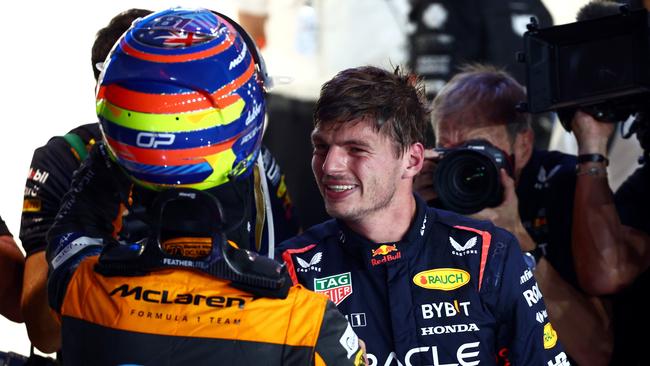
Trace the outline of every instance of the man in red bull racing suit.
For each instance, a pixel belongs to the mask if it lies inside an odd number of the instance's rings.
[[[315,112],[315,127],[311,137],[314,147],[312,166],[328,212],[334,219],[313,227],[298,237],[282,243],[279,249],[294,282],[329,296],[346,317],[359,336],[367,342],[368,361],[370,365],[424,365],[449,366],[496,365],[506,346],[510,362],[517,365],[568,366],[567,357],[547,317],[542,295],[514,236],[488,222],[471,219],[449,212],[428,207],[412,190],[413,176],[421,169],[424,149],[421,142],[428,115],[421,90],[417,91],[414,78],[369,67],[344,70],[323,86]]]

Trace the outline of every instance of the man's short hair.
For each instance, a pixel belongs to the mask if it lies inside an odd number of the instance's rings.
[[[475,126],[481,126],[499,124],[506,124],[510,139],[514,141],[516,134],[531,129],[531,118],[529,114],[517,111],[517,105],[527,99],[524,88],[512,77],[508,73],[493,66],[478,64],[472,64],[461,67],[461,72],[455,75],[440,91],[435,98],[432,105],[432,121],[434,125],[443,120]]]
[[[425,95],[423,84],[412,74],[403,74],[397,66],[393,73],[370,65],[348,69],[340,72],[332,79],[323,85],[314,113],[314,126],[333,123],[345,123],[363,118],[372,118],[375,122],[375,130],[389,137],[396,145],[396,156],[400,156],[414,143],[423,141],[430,114]]]
[[[133,8],[120,13],[111,19],[108,25],[97,32],[94,44],[93,44],[91,56],[92,67],[95,79],[98,80],[100,72],[96,66],[99,63],[104,62],[113,46],[117,41],[131,26],[134,20],[138,18],[144,17],[152,13],[152,11],[144,9]]]

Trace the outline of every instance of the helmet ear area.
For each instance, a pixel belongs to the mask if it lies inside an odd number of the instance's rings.
[[[242,38],[249,50],[256,66],[257,72],[257,80],[263,90],[264,94],[273,88],[273,81],[269,74],[263,57],[257,45],[253,39],[243,27],[226,15],[213,10],[212,13],[225,20],[229,23]]]

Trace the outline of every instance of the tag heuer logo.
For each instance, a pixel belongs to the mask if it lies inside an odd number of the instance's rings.
[[[314,291],[318,293],[324,293],[329,297],[331,301],[338,305],[354,291],[351,282],[351,272],[344,273],[322,278],[314,278]]]

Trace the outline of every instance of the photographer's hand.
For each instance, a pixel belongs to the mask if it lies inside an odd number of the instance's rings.
[[[423,166],[420,172],[415,176],[413,186],[414,190],[426,201],[428,202],[438,197],[433,184],[434,180],[434,175],[435,169],[440,158],[440,154],[432,149],[427,149],[425,152]]]
[[[518,198],[515,191],[515,182],[504,169],[500,169],[501,180],[504,190],[504,200],[498,207],[486,208],[474,214],[470,215],[471,217],[483,220],[489,220],[494,224],[511,232],[516,237],[520,244],[522,251],[530,251],[536,248],[536,244],[524,228],[518,210]]]
[[[578,144],[578,154],[600,154],[607,157],[607,146],[609,138],[612,134],[616,125],[612,123],[602,122],[597,120],[587,113],[578,110],[575,114],[572,121],[572,128]]]

